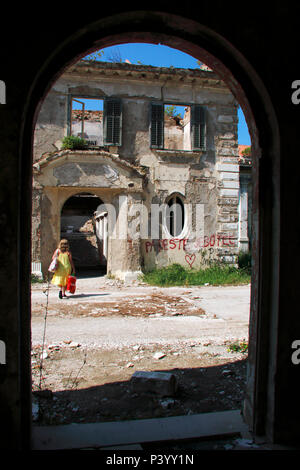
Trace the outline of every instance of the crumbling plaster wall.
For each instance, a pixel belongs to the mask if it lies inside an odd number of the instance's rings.
[[[34,162],[40,159],[40,158],[44,153],[58,151],[61,147],[61,141],[64,136],[67,135],[67,129],[68,123],[67,119],[68,109],[68,97],[64,90],[57,84],[51,89],[50,93],[46,96],[40,109],[34,133],[33,158]]]
[[[117,227],[125,228],[125,236],[119,237],[119,233],[113,233],[109,239],[107,266],[108,273],[113,273],[117,270],[127,272],[133,269],[127,256],[127,192],[141,192],[143,184],[141,175],[135,173],[132,167],[125,168],[119,166],[112,158],[95,151],[80,152],[62,151],[59,155],[47,157],[34,166],[35,172],[35,189],[33,220],[33,230],[35,234],[33,247],[35,251],[33,256],[41,261],[43,275],[47,277],[47,270],[52,254],[58,243],[61,231],[61,211],[64,204],[70,197],[81,192],[90,192],[99,197],[107,208],[112,207],[116,215]],[[113,232],[114,215],[109,212],[109,224]],[[122,197],[126,199],[124,209],[120,203]],[[136,264],[135,257],[131,260]],[[128,185],[133,185],[132,190]]]

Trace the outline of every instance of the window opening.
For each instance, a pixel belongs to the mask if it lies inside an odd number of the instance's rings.
[[[95,146],[103,146],[103,100],[96,99],[72,98],[71,133],[72,135],[80,137],[87,141],[88,145]]]
[[[167,204],[166,225],[169,232],[172,237],[178,237],[181,233],[184,227],[185,215],[184,204],[182,200],[179,196],[175,195],[169,200]]]
[[[205,111],[204,107],[199,105],[188,105],[169,103],[151,103],[151,147],[160,149],[188,151],[197,150],[205,150],[205,137],[206,132]]]
[[[61,238],[67,238],[69,241],[73,258],[76,268],[82,271],[96,269],[100,272],[105,271],[107,262],[106,257],[106,253],[104,253],[105,238],[99,232],[97,213],[97,207],[103,202],[98,197],[88,193],[80,193],[69,198],[65,203],[61,212]]]
[[[100,147],[107,145],[121,145],[121,125],[122,121],[121,102],[119,99],[102,99],[90,98],[72,97],[71,102],[71,134],[75,136],[80,137],[86,140],[88,145]]]

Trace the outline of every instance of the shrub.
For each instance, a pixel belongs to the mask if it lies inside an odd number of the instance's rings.
[[[84,149],[87,147],[87,143],[86,140],[77,136],[75,136],[69,135],[71,136],[64,137],[64,139],[62,141],[62,149],[69,149],[73,150],[80,149]]]
[[[248,351],[248,342],[244,341],[238,341],[234,343],[231,343],[227,349],[228,351],[234,353],[234,352],[241,353],[247,353]]]
[[[43,279],[42,279],[38,276],[34,274],[31,274],[31,282],[32,284],[37,283],[43,283]]]
[[[251,154],[251,147],[247,147],[242,151],[242,155],[247,157],[248,155],[250,158]]]

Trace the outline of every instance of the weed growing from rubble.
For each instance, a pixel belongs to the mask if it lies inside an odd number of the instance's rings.
[[[247,353],[248,351],[248,343],[245,341],[236,341],[238,342],[231,343],[227,349],[229,353],[230,352]]]
[[[44,283],[44,280],[38,276],[34,274],[31,274],[31,282],[32,284],[39,283]]]
[[[187,269],[178,264],[173,264],[164,268],[154,270],[143,275],[142,279],[145,283],[162,287],[177,286],[210,285],[238,285],[250,283],[251,276],[248,270],[238,268],[231,266],[226,266],[218,264],[212,265],[204,269]]]

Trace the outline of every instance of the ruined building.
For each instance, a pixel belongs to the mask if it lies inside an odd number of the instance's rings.
[[[53,252],[60,238],[68,238],[77,268],[93,267],[125,280],[135,279],[142,271],[177,263],[189,268],[199,267],[214,259],[236,265],[239,251],[248,251],[250,243],[248,217],[250,204],[251,164],[239,155],[237,136],[237,102],[223,81],[212,70],[164,68],[123,63],[108,63],[80,61],[65,71],[49,92],[39,112],[34,137],[32,250],[32,270],[45,276]],[[63,138],[72,135],[85,139],[85,147],[65,148]]]

